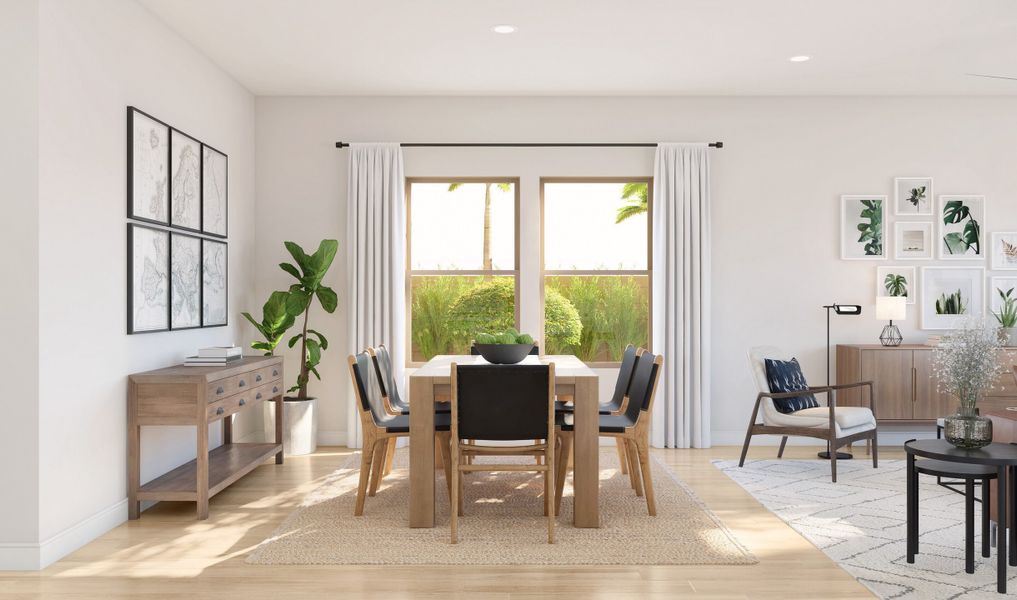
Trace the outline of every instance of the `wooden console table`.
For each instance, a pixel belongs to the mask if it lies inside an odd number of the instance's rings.
[[[129,519],[140,517],[140,504],[143,500],[196,501],[198,520],[207,519],[209,499],[274,455],[276,464],[283,464],[282,428],[283,424],[283,361],[280,356],[247,357],[225,366],[199,367],[182,365],[130,375],[128,385],[128,483]],[[196,459],[144,484],[140,485],[140,432],[142,426],[175,426],[190,425],[196,427]],[[276,412],[275,443],[234,443],[232,439],[232,418],[240,409],[259,405],[266,401],[275,401]],[[223,445],[208,451],[208,424],[222,420]]]

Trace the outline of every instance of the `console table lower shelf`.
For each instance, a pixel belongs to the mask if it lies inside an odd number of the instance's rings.
[[[128,508],[130,520],[139,518],[142,501],[191,501],[196,503],[198,520],[208,518],[209,499],[273,456],[276,464],[283,464],[283,371],[281,357],[246,357],[226,366],[202,367],[178,366],[131,375],[128,380]],[[141,461],[141,430],[143,426],[182,426],[195,427],[196,458],[142,485],[140,481]],[[263,407],[265,402],[275,403],[275,441],[268,443],[233,443],[233,417],[244,408]],[[223,444],[216,448],[209,450],[208,427],[221,421]]]

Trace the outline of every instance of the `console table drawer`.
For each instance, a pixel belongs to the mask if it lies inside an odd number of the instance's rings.
[[[230,416],[245,407],[275,398],[283,392],[281,382],[276,381],[243,391],[222,399],[214,401],[208,404],[206,414],[208,422],[212,422]]]

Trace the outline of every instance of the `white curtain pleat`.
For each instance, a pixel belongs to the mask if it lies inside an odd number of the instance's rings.
[[[384,343],[391,353],[395,380],[400,383],[403,379],[405,360],[405,212],[403,159],[399,144],[351,144],[349,151],[348,216],[346,245],[348,261],[347,297],[348,339],[350,351],[355,353]],[[352,384],[348,382],[350,400],[347,412],[347,447],[358,448],[362,445],[362,432]]]
[[[710,447],[710,282],[710,152],[704,144],[659,144],[656,151],[653,204],[653,347],[664,356],[663,371],[655,402],[652,435],[653,445],[658,447],[695,448]]]

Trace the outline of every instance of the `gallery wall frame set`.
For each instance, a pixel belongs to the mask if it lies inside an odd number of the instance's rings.
[[[846,260],[884,260],[888,259],[886,237],[886,215],[887,195],[841,195],[841,259]]]
[[[947,330],[958,329],[966,318],[982,319],[986,317],[986,295],[985,268],[972,266],[938,266],[936,267],[922,267],[921,272],[920,327],[924,330]]]
[[[228,238],[228,155],[213,147],[133,106],[127,106],[127,217],[132,220],[146,222],[220,238]]]
[[[149,333],[228,325],[228,247],[225,241],[207,238],[159,227],[137,223],[127,223],[128,252],[127,257],[127,330],[129,334]]]
[[[228,155],[134,107],[127,106],[127,262],[127,334],[224,326],[228,323]]]

